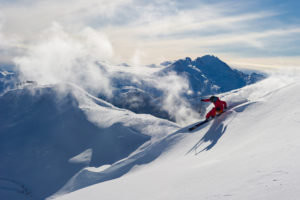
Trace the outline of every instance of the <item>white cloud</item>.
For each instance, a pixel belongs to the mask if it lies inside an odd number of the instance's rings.
[[[176,120],[176,122],[182,125],[186,125],[191,123],[198,119],[199,119],[199,115],[195,110],[191,108],[191,106],[188,102],[188,101],[183,98],[183,94],[186,94],[189,90],[190,89],[189,85],[188,80],[181,76],[179,76],[174,73],[169,73],[168,75],[161,77],[157,78],[156,83],[157,88],[161,89],[164,93],[163,102],[163,106],[162,104],[163,109],[167,110],[168,114]]]
[[[91,0],[87,1],[81,0],[72,0],[58,1],[60,0],[44,1],[35,0],[30,2],[22,1],[14,3],[4,4],[0,10],[3,14],[7,33],[19,34],[31,39],[35,39],[31,35],[39,34],[40,31],[50,26],[55,20],[64,26],[70,28],[74,28],[74,30],[87,26],[90,20],[96,17],[108,19],[114,16],[118,7],[125,5],[131,2],[131,0],[116,0],[112,1],[104,0]]]
[[[76,37],[72,36],[65,31],[59,24],[55,23],[51,28],[44,32],[42,41],[36,41],[36,45],[31,45],[28,49],[26,55],[16,58],[15,62],[23,78],[27,80],[33,80],[41,84],[72,83],[82,87],[90,92],[103,93],[107,95],[111,95],[111,89],[110,85],[109,74],[96,63],[97,60],[108,60],[112,55],[113,51],[109,41],[101,34],[91,29],[86,29],[76,35]]]
[[[291,68],[300,67],[300,56],[295,56],[283,57],[277,56],[279,57],[263,57],[259,58],[253,57],[245,57],[241,58],[231,57],[229,55],[225,55],[223,56],[227,58],[226,61],[227,63],[234,67],[239,68],[245,68],[261,70],[267,70],[279,68]]]

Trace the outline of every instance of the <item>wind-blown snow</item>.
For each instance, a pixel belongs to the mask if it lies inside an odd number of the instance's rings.
[[[98,172],[96,171],[83,170],[73,177],[60,192],[72,192],[56,198],[60,200],[93,199],[193,199],[246,199],[250,200],[261,199],[279,200],[284,199],[297,199],[300,195],[299,187],[300,181],[299,139],[300,117],[300,84],[300,71],[296,70],[289,74],[280,72],[263,81],[244,88],[223,94],[222,98],[226,100],[232,108],[214,120],[201,127],[193,132],[188,132],[188,127],[181,129],[146,147],[137,153],[112,165],[105,169]],[[72,191],[80,188],[84,188],[73,193]]]
[[[171,120],[182,125],[186,125],[191,122],[195,122],[199,117],[198,109],[186,98],[187,96],[204,95],[223,92],[239,88],[253,82],[257,81],[259,76],[255,77],[246,75],[241,72],[232,69],[226,64],[214,56],[205,56],[197,58],[193,61],[189,58],[172,62],[167,66],[161,65],[153,67],[140,65],[136,56],[132,65],[118,65],[113,63],[114,53],[113,46],[108,37],[96,30],[88,28],[76,33],[68,31],[57,23],[53,23],[51,27],[43,32],[36,42],[26,48],[26,53],[19,56],[14,59],[19,76],[21,82],[34,81],[40,85],[68,83],[77,85],[93,95],[101,98],[109,102],[118,107],[125,108],[137,113],[144,113]]]

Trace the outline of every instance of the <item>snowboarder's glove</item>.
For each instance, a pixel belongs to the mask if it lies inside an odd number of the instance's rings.
[[[227,106],[225,106],[224,109],[227,109]]]

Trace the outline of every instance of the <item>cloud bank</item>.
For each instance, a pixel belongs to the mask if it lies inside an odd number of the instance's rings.
[[[78,85],[91,92],[96,93],[103,93],[107,95],[111,94],[110,82],[108,73],[97,64],[97,60],[109,60],[113,54],[112,46],[106,36],[90,28],[85,29],[73,36],[64,31],[64,29],[59,24],[54,23],[52,27],[45,31],[41,37],[42,39],[29,47],[28,48],[25,56],[15,58],[15,62],[20,73],[22,79],[27,80],[32,80],[36,81],[40,84],[47,84],[70,83]]]

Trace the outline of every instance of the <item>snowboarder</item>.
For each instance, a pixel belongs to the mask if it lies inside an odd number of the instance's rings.
[[[211,102],[213,103],[215,107],[213,108],[208,112],[206,116],[206,120],[208,120],[211,116],[213,119],[216,115],[217,114],[221,114],[224,110],[225,109],[227,108],[227,103],[225,101],[221,101],[218,97],[214,96],[212,96],[208,99],[201,99],[201,101],[206,102]]]

